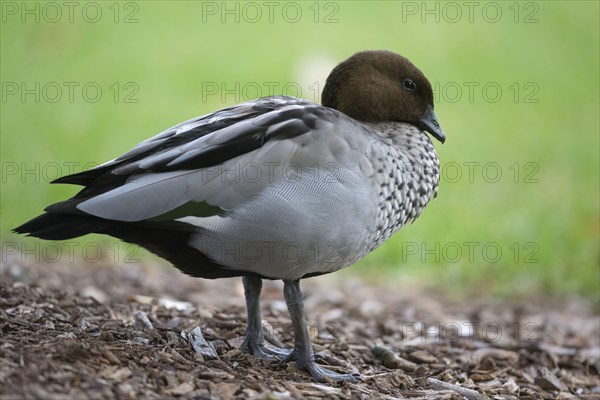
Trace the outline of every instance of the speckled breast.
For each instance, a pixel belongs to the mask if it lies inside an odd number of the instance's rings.
[[[372,152],[377,155],[372,160],[375,173],[373,180],[374,189],[377,193],[377,216],[375,229],[368,239],[367,248],[369,252],[378,247],[405,224],[416,219],[421,213],[432,197],[436,197],[439,181],[439,161],[433,145],[427,134],[411,126],[402,124],[400,130],[396,125],[382,131],[388,135],[386,142],[373,143]]]

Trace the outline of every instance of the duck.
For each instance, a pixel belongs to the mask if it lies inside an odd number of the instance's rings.
[[[93,233],[109,235],[140,246],[161,257],[186,274],[207,279],[242,277],[247,313],[246,332],[240,348],[256,357],[295,363],[299,370],[307,371],[318,382],[357,381],[359,373],[337,373],[317,363],[307,329],[300,280],[331,273],[351,265],[370,253],[406,224],[415,220],[438,191],[440,163],[430,136],[443,144],[446,138],[436,118],[431,84],[422,72],[404,56],[387,50],[367,50],[356,53],[334,67],[324,84],[320,104],[291,96],[270,96],[244,102],[180,123],[142,142],[124,154],[95,168],[56,179],[53,183],[80,185],[82,189],[73,197],[46,207],[43,213],[12,231],[47,240],[65,240]],[[260,295],[264,280],[283,280],[283,293],[295,335],[292,349],[266,346],[261,322]]]

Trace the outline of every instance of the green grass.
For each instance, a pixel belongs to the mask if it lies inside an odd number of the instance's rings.
[[[111,2],[101,3],[103,17],[96,23],[87,23],[77,11],[72,24],[66,19],[53,23],[3,14],[0,43],[2,96],[0,117],[2,176],[0,231],[5,252],[7,244],[22,243],[33,248],[38,241],[14,236],[9,229],[38,214],[45,206],[75,193],[76,187],[47,185],[48,180],[69,172],[68,163],[77,163],[74,170],[118,156],[142,140],[178,122],[244,100],[241,96],[206,95],[202,90],[213,83],[235,89],[236,81],[253,98],[252,83],[256,83],[266,96],[266,82],[300,82],[300,71],[309,71],[301,84],[303,97],[315,100],[309,84],[324,77],[306,66],[317,60],[326,65],[340,61],[358,50],[383,48],[403,53],[425,72],[439,92],[435,110],[449,140],[438,148],[444,174],[439,195],[415,224],[407,227],[347,273],[398,283],[420,281],[441,289],[501,294],[543,292],[580,293],[596,297],[600,291],[599,84],[599,3],[563,1],[520,3],[517,23],[512,2],[499,2],[503,17],[496,23],[487,22],[482,14],[483,5],[476,8],[471,23],[465,7],[459,22],[448,22],[456,14],[448,8],[438,24],[432,15],[407,15],[406,5],[422,6],[422,2],[342,2],[320,3],[318,22],[314,23],[314,2],[299,3],[303,15],[297,23],[287,23],[277,7],[271,24],[265,8],[258,23],[208,16],[203,23],[203,2],[137,2],[136,23],[115,23]],[[47,101],[52,91],[36,102],[33,95],[8,95],[7,90],[24,82],[29,87],[55,82],[64,88],[62,97],[54,103]],[[81,89],[88,82],[96,82],[104,92],[95,104],[84,99]],[[79,82],[70,103],[64,82]],[[135,104],[122,101],[136,87]],[[121,5],[119,21],[134,10]],[[338,22],[324,23],[324,17],[333,11]],[[503,93],[497,98],[493,87],[500,87]],[[120,90],[114,102],[115,81]],[[467,85],[475,87],[471,99]],[[538,20],[525,24],[527,16]]]

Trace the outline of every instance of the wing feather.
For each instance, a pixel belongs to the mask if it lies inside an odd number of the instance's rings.
[[[315,128],[314,111],[322,112],[322,107],[305,101],[298,101],[291,104],[281,103],[274,110],[263,106],[262,113],[248,118],[249,112],[243,112],[244,118],[219,129],[190,136],[190,132],[205,126],[198,123],[202,120],[215,119],[215,115],[181,124],[171,129],[169,134],[163,133],[139,145],[139,152],[134,149],[116,160],[111,170],[96,178],[91,185],[65,204],[63,208],[73,207],[80,212],[107,219],[131,222],[159,218],[176,209],[190,209],[190,203],[203,212],[210,210],[215,215],[228,210],[256,195],[266,187],[283,178],[287,168],[296,158],[302,142],[299,138],[306,133],[321,134]],[[188,135],[188,140],[173,147],[167,143],[175,139],[176,133],[186,125],[190,130],[176,135]],[[105,180],[101,190],[94,187]],[[235,119],[231,109],[228,118]],[[111,188],[111,179],[118,183]]]

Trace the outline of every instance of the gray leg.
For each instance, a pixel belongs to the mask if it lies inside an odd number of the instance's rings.
[[[304,317],[303,297],[299,285],[299,279],[292,281],[284,281],[284,297],[291,317],[295,338],[294,350],[287,360],[295,359],[297,368],[308,371],[318,382],[325,382],[330,380],[337,381],[355,381],[361,378],[358,374],[339,374],[319,366],[315,363],[313,350],[308,333]]]
[[[257,277],[244,276],[243,281],[247,310],[247,319],[246,336],[240,348],[246,351],[250,354],[267,359],[283,359],[291,353],[290,349],[273,348],[265,346],[262,325],[260,309],[260,302],[259,298],[262,287],[262,280]]]

